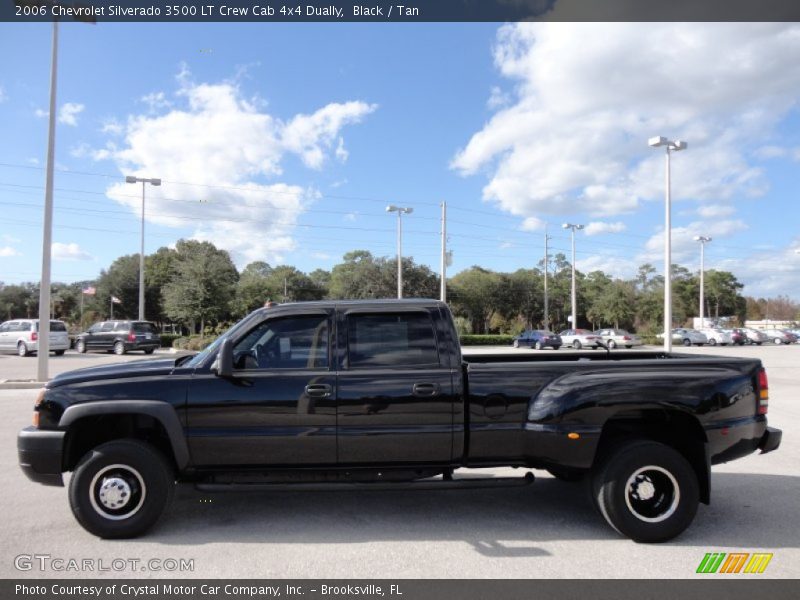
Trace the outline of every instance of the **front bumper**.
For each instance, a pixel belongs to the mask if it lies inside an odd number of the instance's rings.
[[[62,469],[62,457],[65,432],[61,431],[41,430],[34,427],[28,427],[18,433],[17,444],[20,468],[30,480],[46,485],[63,486]]]
[[[776,450],[780,445],[782,438],[782,431],[776,428],[768,427],[762,437],[758,447],[762,454]]]

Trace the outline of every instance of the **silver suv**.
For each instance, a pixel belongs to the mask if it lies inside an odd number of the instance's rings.
[[[39,335],[39,319],[18,319],[4,322],[0,326],[0,352],[14,352],[23,357],[37,352]],[[49,349],[59,356],[63,355],[70,346],[70,342],[66,324],[59,320],[50,320]]]

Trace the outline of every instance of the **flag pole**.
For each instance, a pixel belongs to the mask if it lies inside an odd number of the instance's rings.
[[[110,301],[110,320],[113,320],[113,296],[111,296]]]

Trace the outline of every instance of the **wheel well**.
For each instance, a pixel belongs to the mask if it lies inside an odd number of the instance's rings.
[[[71,471],[85,454],[99,445],[113,440],[126,439],[136,439],[150,444],[161,452],[173,466],[177,468],[176,462],[171,444],[164,426],[155,417],[139,414],[109,414],[81,418],[70,425],[65,440],[63,464],[64,470]]]
[[[710,498],[710,464],[706,454],[706,439],[705,431],[694,416],[676,410],[640,410],[617,413],[603,425],[593,467],[597,465],[606,455],[621,443],[636,439],[645,439],[665,444],[680,452],[688,461],[696,473],[700,489],[700,501],[708,505]]]

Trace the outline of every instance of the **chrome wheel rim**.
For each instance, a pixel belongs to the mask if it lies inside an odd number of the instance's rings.
[[[140,473],[135,469],[127,465],[119,464],[113,464],[103,468],[94,476],[89,487],[89,496],[91,505],[96,512],[104,518],[117,521],[130,518],[140,510],[144,503],[146,496],[146,486]]]
[[[680,502],[680,488],[676,479],[669,471],[661,467],[653,465],[638,468],[627,480],[624,491],[626,504],[630,512],[639,520],[650,523],[661,522],[671,517],[675,512]]]

